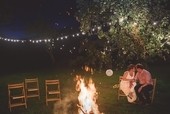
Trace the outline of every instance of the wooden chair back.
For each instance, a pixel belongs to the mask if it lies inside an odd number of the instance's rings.
[[[152,78],[153,84],[153,88],[151,92],[151,103],[153,103],[153,100],[155,96],[156,85],[157,81],[155,77],[153,80]]]
[[[37,97],[40,99],[40,95],[39,84],[38,78],[31,78],[29,79],[25,79],[25,86],[26,98]]]
[[[11,110],[12,107],[25,106],[26,109],[27,107],[26,100],[25,91],[24,82],[20,83],[14,84],[8,84],[8,90],[9,104],[10,112]]]
[[[46,105],[48,105],[48,102],[53,101],[61,101],[60,85],[60,81],[58,80],[45,80],[46,95]]]

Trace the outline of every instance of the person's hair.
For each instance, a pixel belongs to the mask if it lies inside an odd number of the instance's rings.
[[[129,66],[128,64],[127,70],[130,70],[136,67],[135,66],[134,64],[130,64]]]
[[[138,63],[137,65],[136,63],[136,68],[144,69],[144,66],[142,64]]]

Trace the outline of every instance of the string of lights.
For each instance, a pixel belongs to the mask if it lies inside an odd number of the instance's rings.
[[[46,43],[47,43],[51,42],[55,40],[59,41],[60,40],[68,39],[70,37],[79,37],[80,35],[84,35],[87,33],[83,32],[78,32],[80,33],[76,33],[71,35],[67,35],[55,38],[40,39],[33,40],[29,39],[31,40],[22,40],[16,39],[6,38],[0,37],[0,40],[11,42],[19,42],[23,43],[27,42],[34,43],[43,43],[41,42]],[[102,26],[104,27],[105,26],[111,26],[112,24],[113,23],[109,22],[101,26],[93,26],[95,27],[91,29],[92,32],[96,32],[94,31],[98,30],[102,29]],[[124,20],[124,18],[121,18],[119,20],[121,24]],[[154,22],[153,25],[156,25],[156,22]],[[137,24],[136,22],[135,24]]]
[[[86,33],[84,32],[77,32],[79,33],[75,33],[71,35],[67,35],[55,38],[40,39],[34,39],[36,40],[31,39],[25,40],[16,39],[6,38],[0,37],[0,40],[9,42],[20,43],[25,43],[27,42],[32,43],[36,43],[34,44],[39,43],[51,43],[53,47],[54,45],[54,41],[59,41],[67,39],[71,37],[75,37],[75,38],[86,35]],[[94,32],[98,30],[101,30],[102,28],[102,26],[104,27],[105,26],[111,26],[112,24],[113,23],[109,22],[105,24],[101,26],[93,26],[95,27],[90,30],[93,32]],[[170,42],[169,39],[170,37],[168,37],[168,40],[166,36],[166,38],[166,44],[168,44],[169,46]],[[122,22],[123,22],[124,19],[120,18],[119,21]],[[153,25],[155,25],[158,23],[154,22],[153,21]],[[138,23],[133,23],[136,24]]]
[[[70,35],[63,36],[55,38],[40,39],[32,40],[33,39],[25,40],[13,39],[0,37],[0,40],[9,42],[20,43],[24,43],[28,42],[33,43],[47,43],[51,42],[55,40],[57,41],[67,39],[70,37],[78,37],[82,35],[83,35],[87,34],[85,32],[82,32],[78,33]]]
[[[56,44],[58,48],[57,49],[61,50],[61,51],[66,49],[69,51],[67,52],[73,54],[77,48],[75,45],[71,45],[73,46],[68,49],[66,48],[65,44],[61,44],[64,43],[59,41],[61,41],[71,38],[79,38],[86,35],[86,33],[84,32],[77,32],[79,33],[70,34],[72,35],[67,35],[55,38],[39,39],[34,40],[32,39],[25,40],[13,39],[0,37],[0,40],[3,41],[13,43],[20,43],[24,44],[24,43],[39,44],[46,44],[48,45],[48,49],[52,50],[50,49],[54,48],[53,49],[57,47],[55,46]],[[57,43],[58,42],[60,42],[60,44],[59,46]]]

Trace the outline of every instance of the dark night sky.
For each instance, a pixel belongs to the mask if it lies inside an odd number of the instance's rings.
[[[69,29],[74,28],[78,28],[78,23],[75,18],[74,15],[76,8],[75,0],[1,0],[0,3],[0,36],[3,37],[21,39],[31,38],[33,34],[38,36],[38,33],[39,35],[42,28],[45,32],[46,29],[51,29],[56,30],[65,28]]]
[[[53,38],[54,35],[50,36],[51,30],[53,34],[60,35],[57,32],[61,33],[62,32],[68,35],[73,33],[67,34],[67,32],[73,32],[79,28],[79,24],[76,20],[75,15],[76,7],[75,0],[0,0],[0,37],[4,38],[26,40],[33,39],[35,40],[43,38],[44,35],[50,35],[44,37]],[[47,46],[43,44],[44,43],[35,45],[29,42],[22,44],[18,45],[18,43],[6,42],[1,41],[0,44],[0,64],[1,62],[0,69],[1,69],[0,74],[3,73],[33,69],[52,66],[53,63],[48,51],[47,50]],[[62,62],[58,57],[62,57],[62,61],[63,60],[66,55],[65,54],[71,53],[68,51],[74,47],[73,43],[69,39],[64,41],[58,41],[57,44],[61,43],[61,44],[56,46],[55,50],[54,55],[57,58],[56,61],[59,65],[60,60],[62,64]],[[64,47],[65,50],[60,50],[60,45],[61,45],[62,47],[63,43],[69,44]],[[72,40],[75,41],[74,37]],[[44,34],[46,32],[49,34]]]
[[[62,29],[63,31],[63,28],[68,30],[69,28],[71,29],[78,28],[79,24],[76,20],[74,16],[74,14],[76,10],[76,0],[0,0],[0,36],[3,37],[14,39],[32,39],[32,37],[37,37],[42,33],[46,32],[46,30],[55,30]],[[166,6],[169,7],[169,5]]]
[[[79,28],[79,24],[76,20],[74,16],[76,9],[76,0],[0,0],[0,37],[12,39],[40,39],[41,33],[51,30],[56,32],[62,30],[62,32],[70,30],[70,31]],[[51,59],[49,54],[46,50],[46,48],[43,44],[39,45],[30,44],[29,42],[19,45],[17,43],[9,42],[5,42],[1,41],[0,44],[0,55],[1,53],[0,60],[0,74],[5,73],[11,71],[20,71],[23,69],[33,69],[41,67],[47,67],[52,64]],[[80,44],[78,39],[73,39],[62,41],[57,42],[54,54],[56,58],[56,62],[61,68],[60,62],[65,66],[68,59],[73,59],[78,52],[73,48],[78,44]],[[65,42],[66,44],[62,51],[60,48]],[[70,54],[70,49],[74,52]],[[61,42],[61,46],[57,45]]]

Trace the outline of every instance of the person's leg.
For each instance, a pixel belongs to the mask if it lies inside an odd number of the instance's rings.
[[[134,88],[137,96],[138,97],[140,102],[144,103],[144,99],[142,91],[140,92],[138,92],[138,90],[142,85],[141,84],[137,84]]]
[[[149,103],[150,104],[151,103],[150,96],[149,92],[153,89],[153,85],[148,85],[144,87],[143,87],[141,91],[142,92],[144,97],[145,97],[145,103]]]

